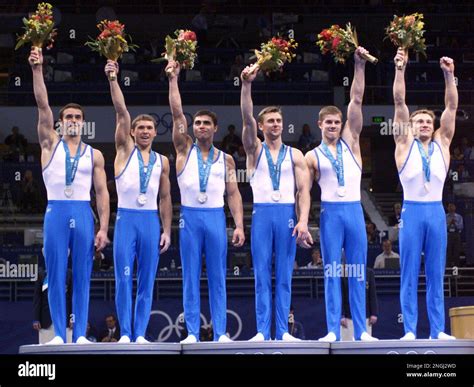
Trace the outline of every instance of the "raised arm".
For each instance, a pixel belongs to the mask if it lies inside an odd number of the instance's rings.
[[[226,186],[227,202],[235,223],[235,228],[232,239],[233,246],[239,247],[243,245],[245,238],[243,220],[243,207],[241,195],[238,188],[236,172],[235,163],[232,157],[226,154],[224,154],[226,162]]]
[[[355,67],[354,70],[354,76],[350,92],[350,102],[348,106],[346,127],[345,128],[342,135],[345,141],[351,144],[358,143],[363,126],[363,122],[362,105],[365,87],[365,68],[366,60],[360,55],[368,53],[368,51],[362,47],[358,47],[354,54]]]
[[[295,178],[297,191],[296,195],[297,201],[297,208],[298,222],[293,231],[293,235],[297,235],[297,243],[306,248],[309,248],[313,242],[312,238],[308,230],[308,220],[311,203],[310,190],[310,175],[306,160],[301,151],[295,148],[292,148],[292,153],[294,165]]]
[[[99,215],[100,227],[95,239],[95,245],[97,250],[100,251],[110,242],[107,236],[110,212],[110,198],[106,183],[105,164],[104,158],[101,152],[95,149],[94,150],[93,182],[96,195],[96,200],[97,210]]]
[[[405,101],[406,94],[405,77],[405,71],[408,60],[408,53],[401,48],[399,48],[394,61],[396,64],[398,60],[404,63],[403,67],[399,70],[395,65],[395,75],[393,87],[393,93],[395,109],[394,120],[394,139],[397,144],[407,144],[412,142],[413,136],[411,130],[408,130],[409,115],[409,111]]]
[[[43,57],[41,49],[33,48],[32,47],[28,61],[32,69],[33,79],[33,88],[39,114],[37,131],[38,130],[39,143],[42,149],[51,149],[52,147],[59,138],[54,129],[54,123],[53,114],[49,104],[46,86],[44,81],[43,72]],[[34,64],[36,60],[40,64]]]
[[[251,93],[251,85],[257,74],[257,72],[249,75],[249,65],[242,71],[241,78],[242,85],[241,92],[241,108],[243,124],[242,141],[245,151],[249,155],[255,155],[260,149],[260,141],[257,136],[257,123],[253,115],[253,105]]]
[[[162,156],[162,172],[160,178],[160,184],[159,195],[160,199],[159,204],[159,211],[161,219],[163,230],[160,240],[160,253],[163,253],[168,250],[171,241],[170,237],[171,233],[172,211],[172,204],[170,190],[170,184],[169,175],[170,169],[168,157]]]
[[[183,111],[181,98],[178,85],[178,78],[180,71],[180,66],[177,62],[170,60],[167,65],[166,70],[170,69],[174,70],[170,73],[167,72],[169,80],[169,102],[173,120],[173,125],[172,140],[177,153],[186,154],[192,145],[192,139],[187,132],[187,123]]]
[[[455,81],[454,72],[454,60],[448,57],[442,57],[440,60],[440,66],[443,71],[445,80],[445,107],[440,120],[439,136],[444,145],[449,147],[455,132],[455,128],[456,114],[458,106],[458,93]]]
[[[111,97],[116,113],[115,145],[117,150],[122,149],[130,152],[134,144],[132,137],[130,136],[131,124],[131,118],[126,106],[124,97],[118,81],[118,77],[113,80],[109,80]],[[105,69],[106,75],[114,70],[118,76],[119,67],[117,62],[108,59]]]

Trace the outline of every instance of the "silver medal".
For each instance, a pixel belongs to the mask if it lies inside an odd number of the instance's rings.
[[[337,195],[340,197],[344,197],[346,194],[346,190],[345,186],[338,186],[337,191]]]
[[[281,192],[279,190],[275,190],[275,192],[274,190],[271,196],[271,199],[276,202],[278,202],[281,198]]]
[[[72,186],[68,185],[67,185],[64,190],[64,192],[65,196],[69,198],[72,197],[74,191],[73,190]]]
[[[139,194],[139,195],[137,199],[138,204],[141,206],[145,205],[147,201],[147,198],[145,194],[143,193]]]
[[[200,192],[198,196],[198,199],[199,203],[203,204],[207,201],[208,197],[206,193],[204,192]]]

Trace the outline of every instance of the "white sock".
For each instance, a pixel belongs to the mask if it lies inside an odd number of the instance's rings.
[[[189,334],[188,337],[181,341],[179,342],[182,344],[188,344],[197,343],[197,338],[193,335]]]
[[[282,341],[289,342],[297,342],[302,340],[293,336],[287,332],[285,332],[282,336]]]
[[[59,336],[55,336],[53,339],[43,344],[46,345],[57,345],[64,344],[64,340]]]
[[[92,344],[92,342],[88,340],[83,336],[81,336],[76,340],[76,344]]]
[[[224,334],[225,335],[221,335],[218,339],[218,342],[223,343],[233,342],[233,340],[231,340],[228,336]]]
[[[379,341],[379,339],[374,337],[370,335],[366,332],[363,332],[361,335],[360,340],[363,341],[367,342],[374,341]]]
[[[416,337],[414,333],[410,332],[406,333],[402,338],[399,339],[402,341],[409,341],[416,340]]]
[[[255,336],[248,340],[250,342],[261,342],[265,341],[265,338],[263,334],[259,332]]]
[[[318,341],[323,342],[334,342],[338,339],[337,338],[334,332],[329,332],[327,335],[319,339],[318,340]]]
[[[130,338],[128,336],[124,335],[119,339],[118,343],[127,343],[127,344],[131,342]]]
[[[149,344],[150,342],[143,337],[144,336],[140,336],[134,341],[138,344]]]

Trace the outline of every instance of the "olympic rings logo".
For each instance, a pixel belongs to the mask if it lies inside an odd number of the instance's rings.
[[[180,313],[176,318],[174,322],[168,313],[158,310],[153,310],[150,314],[150,325],[156,325],[157,323],[155,319],[152,320],[152,316],[162,316],[165,320],[165,326],[161,328],[155,340],[157,342],[164,342],[168,340],[174,332],[179,339],[181,336],[181,332],[185,329],[184,324],[184,313]],[[230,335],[231,340],[236,340],[240,335],[242,331],[243,325],[242,321],[239,315],[233,310],[228,309],[226,310],[228,317],[231,316],[235,319],[236,325],[236,329],[235,333]],[[202,324],[201,326],[206,329],[211,326],[210,320],[209,323],[207,319],[201,312],[200,317]],[[163,326],[159,323],[159,327]]]
[[[172,131],[173,123],[172,114],[168,112],[161,115],[154,113],[147,113],[151,116],[156,120],[156,125],[157,135],[163,135],[167,133]],[[187,112],[183,112],[186,119],[187,124],[187,128],[191,128],[193,121],[193,116]]]

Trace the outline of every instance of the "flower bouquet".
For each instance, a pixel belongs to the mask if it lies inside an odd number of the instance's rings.
[[[37,9],[34,14],[31,15],[29,19],[23,18],[25,33],[17,38],[17,43],[14,50],[16,50],[28,42],[31,42],[33,47],[38,50],[41,50],[44,44],[47,43],[46,49],[50,49],[54,43],[54,39],[57,34],[54,24],[52,12],[52,5],[48,3],[39,3]],[[39,62],[35,62],[35,64],[39,64]]]
[[[116,61],[121,57],[124,52],[133,51],[139,46],[127,42],[127,36],[131,43],[131,37],[125,34],[124,31],[125,26],[117,20],[113,21],[103,20],[97,26],[100,31],[101,31],[98,37],[87,42],[84,44],[94,51],[98,52],[103,56],[111,60]],[[111,71],[108,75],[109,80],[113,81],[116,80],[116,73]]]
[[[403,48],[406,52],[411,48],[416,52],[420,53],[424,56],[426,56],[426,49],[423,26],[424,26],[423,18],[423,14],[417,13],[400,17],[394,14],[394,19],[386,29],[386,38],[389,38],[395,46]],[[402,69],[404,64],[400,61],[396,62],[397,69]]]
[[[249,59],[258,59],[255,63],[251,65],[247,76],[254,73],[260,69],[268,74],[270,72],[280,70],[287,61],[289,64],[296,55],[294,51],[299,44],[293,39],[286,40],[280,37],[274,37],[266,43],[261,43],[261,50],[254,49],[255,55]]]
[[[337,25],[333,25],[329,28],[323,30],[318,35],[318,40],[316,43],[320,48],[323,54],[332,53],[335,62],[344,64],[347,59],[356,49],[359,45],[356,31],[349,22],[344,29]],[[377,58],[369,54],[362,54],[361,56],[366,60],[374,64],[378,62]]]
[[[173,60],[179,63],[183,69],[192,69],[194,65],[197,56],[196,52],[197,46],[197,40],[195,32],[188,30],[181,30],[183,29],[174,31],[174,38],[168,35],[166,36],[165,43],[165,52],[162,53],[162,57],[160,58],[153,59],[152,62],[157,63],[167,60],[168,61]],[[168,69],[167,71],[168,75],[174,70]]]

